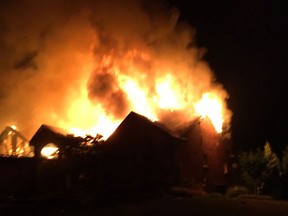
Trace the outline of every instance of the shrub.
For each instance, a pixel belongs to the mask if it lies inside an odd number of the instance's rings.
[[[240,195],[236,198],[243,199],[250,199],[265,200],[271,200],[274,198],[268,195],[264,195],[250,194],[243,194],[241,195]]]
[[[172,187],[169,192],[172,194],[179,196],[187,197],[198,196],[202,196],[206,195],[206,193],[203,189],[195,188],[176,187]]]
[[[209,194],[209,197],[214,198],[220,198],[218,199],[223,198],[223,194],[217,192],[213,192]]]
[[[247,187],[241,186],[234,186],[229,188],[228,189],[226,195],[227,197],[231,198],[235,198],[239,196],[239,195],[248,194],[250,193],[249,189]]]

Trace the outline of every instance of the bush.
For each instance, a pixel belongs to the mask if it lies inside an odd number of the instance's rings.
[[[239,196],[239,195],[248,194],[250,193],[249,189],[247,187],[241,186],[234,186],[229,188],[228,189],[226,195],[227,197],[231,198],[235,198]]]
[[[207,194],[203,189],[195,188],[176,187],[172,187],[169,192],[171,194],[173,194],[179,196],[186,197],[199,196],[203,196]]]
[[[250,194],[243,194],[241,195],[240,195],[236,198],[241,199],[250,199],[265,200],[271,200],[274,198],[268,195],[264,195]]]
[[[218,199],[222,198],[223,198],[223,194],[217,192],[213,192],[209,194],[209,197],[213,198],[217,198],[215,199],[220,198]]]

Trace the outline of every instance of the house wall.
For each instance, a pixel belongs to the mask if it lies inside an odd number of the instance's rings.
[[[64,137],[60,135],[58,135],[49,130],[43,130],[41,131],[36,133],[33,137],[30,142],[30,145],[34,146],[35,156],[36,158],[40,158],[41,156],[41,151],[43,147],[49,143],[53,143],[58,146],[60,150],[63,148],[65,141]]]
[[[106,142],[103,147],[103,155],[105,171],[105,179],[107,179],[107,187],[117,191],[133,191],[141,190],[144,191],[150,191],[157,190],[173,183],[176,177],[177,169],[176,170],[175,152],[178,141],[146,119],[131,116],[123,123]]]
[[[185,134],[186,141],[178,150],[177,157],[180,164],[181,170],[181,174],[182,182],[189,186],[199,186],[204,187],[208,190],[213,190],[218,187],[218,188],[226,185],[227,181],[225,174],[225,166],[227,159],[228,155],[224,145],[221,142],[221,137],[216,132],[209,120],[202,120],[192,128]]]
[[[0,196],[15,196],[19,197],[28,196],[34,194],[36,190],[37,168],[37,161],[33,158],[18,158],[4,157],[0,157]]]

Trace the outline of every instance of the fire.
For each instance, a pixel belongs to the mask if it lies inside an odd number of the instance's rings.
[[[110,74],[116,77],[114,90],[123,92],[127,101],[126,114],[121,118],[117,118],[107,112],[101,103],[95,104],[89,99],[85,79],[83,80],[78,97],[73,98],[68,110],[68,120],[62,120],[57,124],[67,129],[76,136],[95,135],[98,133],[103,135],[103,139],[107,139],[114,131],[128,112],[132,110],[148,118],[153,121],[158,121],[162,112],[169,112],[180,111],[187,114],[191,121],[198,116],[205,117],[209,117],[215,129],[218,133],[222,132],[223,125],[225,121],[224,116],[225,111],[223,99],[214,91],[202,93],[201,99],[197,101],[199,93],[193,92],[193,90],[187,92],[187,90],[175,76],[172,71],[164,75],[158,76],[153,84],[145,82],[145,76],[139,76],[137,77],[121,73],[119,64],[130,62],[134,55],[138,55],[135,50],[124,57],[120,63],[113,61],[112,56],[105,55],[99,66],[104,68]],[[135,70],[137,75],[142,73],[132,66],[129,70]],[[141,52],[141,56],[149,57]],[[114,103],[114,101],[109,101],[109,103]]]
[[[215,94],[211,93],[204,93],[200,101],[194,105],[196,113],[196,115],[198,115],[202,117],[202,118],[207,117],[210,119],[215,129],[218,133],[221,133],[224,120],[223,113],[223,107],[222,103],[219,98]]]
[[[181,126],[192,121],[199,116],[209,117],[216,130],[220,133],[230,123],[231,113],[225,104],[228,95],[223,87],[217,83],[209,65],[203,59],[204,49],[198,48],[195,43],[195,30],[187,25],[183,25],[178,21],[179,13],[175,9],[158,7],[152,10],[152,5],[143,5],[138,1],[129,1],[128,5],[115,0],[114,4],[95,1],[84,1],[85,3],[68,7],[63,7],[52,1],[51,9],[56,10],[48,13],[41,5],[29,7],[29,3],[23,10],[7,10],[7,24],[10,30],[1,41],[8,50],[16,50],[15,55],[5,61],[1,73],[3,77],[2,88],[8,90],[2,94],[6,97],[1,101],[0,108],[3,117],[0,123],[5,125],[15,122],[30,139],[38,127],[43,123],[63,128],[78,136],[102,134],[105,140],[111,134],[130,111],[134,111],[154,121],[159,121],[169,127],[171,123],[169,118],[173,119],[176,114],[177,120]],[[47,15],[45,19],[29,19],[25,21],[27,14],[32,14],[29,9],[39,6],[39,13]],[[21,31],[22,22],[28,23],[26,32]],[[18,83],[17,88],[10,88]],[[110,14],[114,14],[112,20]]]
[[[17,130],[17,126],[13,125],[9,126],[14,130]]]
[[[41,156],[44,157],[48,159],[54,159],[58,157],[59,149],[57,146],[52,143],[47,144],[45,147],[42,148],[41,152]]]
[[[60,121],[58,124],[62,127],[67,129],[71,133],[77,136],[85,137],[86,135],[90,135],[94,136],[98,133],[102,135],[104,139],[108,138],[113,132],[119,124],[121,120],[116,120],[109,116],[105,114],[104,110],[100,107],[91,103],[88,98],[83,95],[77,100],[73,101],[73,102],[68,110],[69,121]]]
[[[132,103],[131,108],[138,113],[144,115],[148,118],[153,121],[156,121],[157,119],[156,115],[152,112],[151,108],[149,105],[149,103],[146,92],[145,91],[141,89],[139,85],[131,79],[126,79],[124,82],[123,88],[125,91],[127,95],[127,96]]]
[[[179,98],[176,93],[171,86],[172,86],[172,76],[169,74],[168,74],[165,81],[163,82],[160,81],[160,82],[156,84],[156,88],[157,96],[155,96],[155,101],[158,102],[158,106],[163,109],[172,109],[170,110],[179,109],[180,107]]]

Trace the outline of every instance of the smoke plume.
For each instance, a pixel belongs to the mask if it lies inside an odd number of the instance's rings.
[[[185,23],[178,22],[179,11],[165,1],[117,0],[104,1],[76,0],[41,0],[37,1],[29,0],[16,0],[14,1],[1,1],[0,6],[0,114],[0,127],[3,128],[7,125],[15,124],[29,138],[42,123],[65,127],[69,125],[73,127],[88,127],[98,123],[99,117],[104,115],[115,120],[120,120],[134,108],[131,101],[138,98],[131,99],[126,89],[128,78],[145,91],[149,103],[154,103],[157,90],[156,81],[163,79],[169,74],[173,74],[173,81],[182,88],[181,101],[195,101],[200,99],[203,92],[213,89],[225,101],[228,95],[221,85],[215,82],[215,78],[209,66],[202,58],[205,50],[197,47],[195,43],[195,31]],[[224,120],[229,123],[231,114],[228,109]],[[161,108],[152,108],[158,115],[161,121]],[[182,120],[189,115],[191,108],[186,115],[180,114]],[[162,112],[167,119],[167,112]]]

